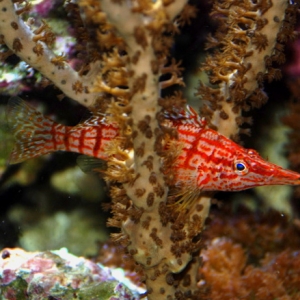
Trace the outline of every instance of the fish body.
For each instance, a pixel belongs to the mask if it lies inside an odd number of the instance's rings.
[[[283,168],[265,160],[253,149],[246,149],[214,130],[207,128],[205,121],[197,115],[197,113],[189,106],[187,110],[171,116],[167,114],[165,115],[169,122],[169,126],[176,127],[178,134],[178,140],[181,144],[182,150],[176,161],[174,166],[176,177],[175,181],[177,185],[181,185],[188,189],[188,194],[193,195],[203,191],[238,191],[258,186],[271,185],[300,185],[300,174]]]
[[[254,150],[244,148],[214,130],[207,128],[205,121],[189,106],[187,110],[165,115],[166,119],[164,126],[176,128],[178,135],[176,142],[181,150],[173,166],[171,171],[175,176],[174,185],[178,187],[184,187],[185,197],[193,198],[203,191],[237,191],[264,185],[300,185],[300,174],[282,168],[265,160]],[[18,97],[13,97],[9,102],[7,110],[8,122],[13,131],[16,143],[10,158],[10,163],[17,163],[36,156],[60,150],[76,152],[107,161],[108,157],[105,150],[113,140],[119,137],[119,132],[117,124],[108,123],[106,119],[102,114],[94,115],[89,119],[73,127],[58,124],[35,110]]]
[[[101,159],[107,159],[104,149],[114,139],[118,136],[118,127],[113,124],[106,124],[104,115],[95,115],[83,122],[73,127],[59,124],[44,116],[18,97],[12,97],[9,102],[7,109],[7,115],[8,123],[13,132],[16,143],[10,157],[10,164],[18,163],[31,158],[57,151],[68,151],[75,152],[95,157]]]

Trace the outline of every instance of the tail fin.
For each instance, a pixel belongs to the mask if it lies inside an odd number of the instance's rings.
[[[6,112],[8,124],[13,133],[15,141],[15,145],[10,156],[9,163],[14,164],[19,163],[25,160],[54,151],[51,147],[52,143],[52,131],[54,123],[51,119],[45,117],[39,112],[29,105],[19,97],[11,97],[8,103]]]

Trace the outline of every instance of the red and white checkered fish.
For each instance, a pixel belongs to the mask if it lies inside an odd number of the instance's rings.
[[[107,123],[103,114],[95,114],[84,122],[74,126],[67,126],[56,123],[49,118],[44,116],[18,97],[12,97],[9,101],[7,108],[7,115],[8,123],[13,132],[16,143],[10,157],[10,163],[15,164],[31,158],[57,151],[68,151],[75,152],[95,157],[101,159],[107,159],[104,149],[114,139],[118,136],[118,128],[116,125]]]
[[[191,200],[202,191],[237,191],[264,185],[300,185],[300,174],[282,168],[263,159],[255,150],[245,149],[219,133],[206,127],[205,122],[192,108],[188,107],[187,111],[183,111],[172,114],[166,113],[166,125],[177,129],[179,139],[175,141],[182,150],[177,159],[171,171],[175,176],[175,186],[182,187],[184,199]],[[73,127],[66,126],[58,124],[33,109],[18,97],[13,97],[9,102],[7,111],[8,121],[14,133],[16,144],[11,155],[10,162],[17,163],[33,157],[59,150],[76,152],[102,159],[107,159],[104,149],[114,139],[118,137],[118,128],[116,124],[108,124],[105,116],[96,114],[86,121]]]
[[[289,170],[286,170],[279,166],[266,161],[253,149],[246,149],[212,129],[207,128],[205,120],[198,115],[192,108],[188,106],[186,111],[180,112],[176,114],[164,114],[171,128],[177,128],[178,136],[178,142],[181,143],[182,151],[179,155],[174,165],[176,180],[176,184],[182,184],[191,196],[195,196],[202,191],[238,191],[258,186],[271,185],[300,185],[300,174]]]

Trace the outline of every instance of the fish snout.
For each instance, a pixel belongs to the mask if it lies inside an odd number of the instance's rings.
[[[300,174],[294,171],[289,170],[281,168],[276,168],[278,169],[274,169],[274,175],[272,176],[272,180],[274,185],[300,185]]]

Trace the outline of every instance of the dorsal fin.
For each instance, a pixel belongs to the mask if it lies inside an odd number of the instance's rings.
[[[82,117],[80,122],[69,131],[71,132],[77,130],[81,128],[92,127],[98,127],[106,123],[106,115],[100,112],[95,111],[91,111],[87,110]]]
[[[181,125],[192,125],[196,127],[205,128],[207,124],[205,118],[199,116],[198,114],[191,106],[187,105],[186,109],[180,108],[182,109],[177,109],[173,108],[173,110],[164,112],[164,114],[165,118],[169,120],[173,123],[178,126]]]

